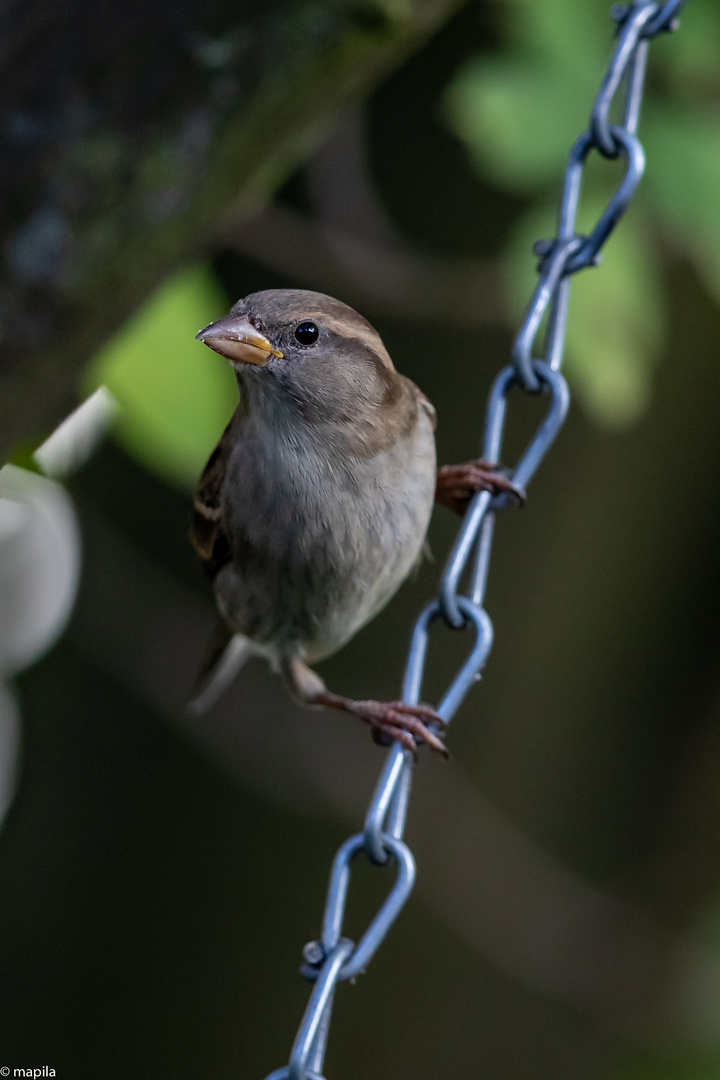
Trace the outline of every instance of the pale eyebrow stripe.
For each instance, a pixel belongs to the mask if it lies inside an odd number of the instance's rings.
[[[392,369],[394,365],[378,334],[370,328],[361,324],[349,325],[343,321],[321,311],[303,311],[296,314],[297,318],[312,318],[332,332],[342,337],[356,339],[375,353],[385,366]]]

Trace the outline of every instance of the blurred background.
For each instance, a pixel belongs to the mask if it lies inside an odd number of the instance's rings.
[[[531,242],[551,234],[565,155],[586,121],[613,39],[605,0],[502,0],[237,4],[69,5],[59,12],[39,0],[8,12],[3,81],[0,316],[2,416],[6,459],[32,470],[31,452],[76,403],[104,383],[122,407],[109,437],[53,497],[43,595],[53,597],[52,631],[34,650],[7,660],[21,626],[4,619],[4,799],[10,798],[17,716],[22,718],[15,794],[0,835],[1,1058],[9,1067],[46,1065],[72,1080],[261,1078],[285,1062],[310,989],[297,974],[302,944],[318,935],[330,862],[339,843],[359,827],[384,756],[358,724],[298,709],[262,663],[252,663],[208,716],[190,719],[182,709],[214,618],[209,590],[187,541],[192,486],[234,406],[231,372],[193,334],[242,295],[271,286],[321,289],[355,306],[377,326],[395,362],[437,405],[439,460],[457,463],[477,455],[487,390],[508,351],[534,276]],[[641,132],[648,172],[600,267],[573,281],[566,367],[575,400],[568,423],[532,486],[526,507],[500,514],[487,603],[497,637],[484,677],[451,726],[449,764],[420,754],[407,835],[418,862],[417,889],[365,976],[339,988],[325,1071],[330,1079],[711,1080],[720,1076],[720,534],[715,492],[720,482],[720,11],[712,0],[691,0],[679,31],[653,43]],[[333,688],[355,697],[397,695],[412,621],[432,593],[458,523],[439,509],[429,535],[433,555],[384,612],[320,670]],[[388,874],[357,864],[346,931],[359,933],[389,887]],[[426,696],[435,701],[467,647],[463,635],[436,628]],[[621,175],[617,164],[593,160],[587,171],[581,227],[590,226]],[[505,462],[512,465],[541,407],[517,394],[511,408]],[[0,586],[8,597],[28,550],[0,526]]]

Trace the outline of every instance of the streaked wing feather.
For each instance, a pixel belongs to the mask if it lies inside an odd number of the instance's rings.
[[[227,466],[241,420],[240,410],[236,410],[209,459],[198,484],[193,501],[193,514],[190,531],[191,543],[202,560],[209,576],[214,577],[222,566],[230,559],[229,541],[223,525],[222,502],[222,490]]]

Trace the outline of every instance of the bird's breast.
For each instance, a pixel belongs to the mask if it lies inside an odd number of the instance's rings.
[[[433,505],[436,466],[434,440],[430,421],[423,414],[410,436],[370,457],[352,458],[328,440],[302,444],[292,437],[241,441],[236,447],[229,464],[224,493],[225,521],[233,557],[217,581],[219,603],[234,626],[254,639],[283,650],[299,643],[310,662],[330,654],[342,645],[389,600],[420,555]]]

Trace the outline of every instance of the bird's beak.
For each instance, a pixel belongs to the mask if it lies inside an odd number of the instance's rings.
[[[234,362],[248,363],[263,366],[273,357],[282,357],[282,353],[274,349],[269,340],[262,334],[243,316],[229,316],[211,324],[197,334],[196,338],[213,350]]]

